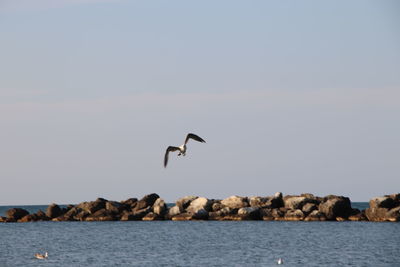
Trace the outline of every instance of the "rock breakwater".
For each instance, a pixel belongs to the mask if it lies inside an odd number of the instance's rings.
[[[284,196],[279,192],[272,196],[261,196],[250,197],[232,196],[222,200],[210,199],[204,197],[188,196],[178,199],[173,206],[168,207],[164,200],[157,194],[153,193],[145,196],[141,199],[133,198],[118,202],[99,198],[94,201],[81,203],[63,208],[56,204],[50,204],[45,211],[40,211],[30,214],[26,210],[19,208],[13,208],[8,210],[5,217],[0,217],[0,222],[25,222],[48,221],[139,221],[170,220],[177,221],[200,220],[234,221],[249,220],[280,221],[368,221],[381,222],[385,221],[400,222],[400,194],[387,195],[382,197],[376,197],[370,200],[367,210],[360,210],[352,208],[350,198],[342,196],[330,195],[323,197],[315,196],[311,194],[291,195]]]

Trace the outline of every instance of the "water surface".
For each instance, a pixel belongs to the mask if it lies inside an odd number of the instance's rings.
[[[128,222],[56,222],[12,223],[0,224],[0,266],[276,266],[276,261],[279,257],[283,258],[285,266],[400,266],[400,223],[348,222],[321,222],[213,221],[188,221],[184,222],[164,221],[147,222],[137,221]],[[49,251],[49,258],[45,260],[38,260],[33,257],[33,253]]]

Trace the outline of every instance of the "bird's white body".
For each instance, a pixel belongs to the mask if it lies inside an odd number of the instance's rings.
[[[182,155],[185,156],[186,152],[186,145],[184,144],[178,147],[180,152],[178,155],[178,156]]]
[[[45,254],[36,253],[34,256],[36,257],[34,258],[41,259],[46,259],[48,256],[48,252],[45,252]]]
[[[280,257],[277,262],[278,266],[279,265],[283,264],[283,261]]]

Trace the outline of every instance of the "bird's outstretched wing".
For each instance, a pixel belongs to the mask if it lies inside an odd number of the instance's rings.
[[[205,140],[204,140],[200,137],[192,133],[189,133],[186,138],[185,140],[185,144],[187,144],[188,140],[191,139],[195,140],[199,142],[205,143]]]
[[[168,160],[169,152],[173,152],[179,150],[179,148],[178,147],[170,146],[166,149],[166,152],[164,158],[164,167],[166,167],[168,162]]]

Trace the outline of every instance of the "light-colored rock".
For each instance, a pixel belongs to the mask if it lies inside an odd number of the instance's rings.
[[[198,211],[202,209],[206,210],[206,211],[210,210],[211,206],[211,202],[209,199],[202,197],[197,197],[199,198],[194,199],[186,209],[187,212],[194,214]]]
[[[172,207],[168,210],[167,215],[170,219],[171,218],[181,213],[180,208],[176,205]]]
[[[198,198],[197,196],[186,196],[181,198],[176,201],[176,206],[178,206],[180,210],[180,212],[184,212],[188,206],[189,206],[192,201]]]
[[[285,208],[286,208],[294,210],[298,209],[302,209],[303,206],[306,202],[306,197],[296,196],[288,196],[284,197],[284,204]]]
[[[256,220],[261,218],[260,215],[260,211],[259,213],[260,208],[256,207],[244,207],[239,209],[237,214],[243,218],[244,219],[252,220]]]
[[[223,204],[222,205],[220,201],[216,202],[215,201],[212,205],[212,211],[215,212],[220,210],[224,208],[225,206]]]
[[[390,209],[394,207],[395,205],[395,201],[391,198],[387,196],[383,197],[376,197],[370,200],[369,203],[369,207],[372,208],[386,208]]]
[[[158,198],[153,205],[153,212],[158,215],[164,215],[167,209],[167,208],[166,204],[164,200],[160,198]]]
[[[256,197],[251,197],[248,199],[250,207],[261,207],[259,208],[269,207],[271,204],[271,202],[269,197],[262,197],[254,196]]]
[[[247,199],[248,198],[237,196],[231,196],[221,201],[221,204],[232,209],[246,207],[248,206]]]
[[[306,203],[302,208],[303,213],[306,215],[310,214],[313,210],[318,210],[318,208],[316,204],[312,203]]]

